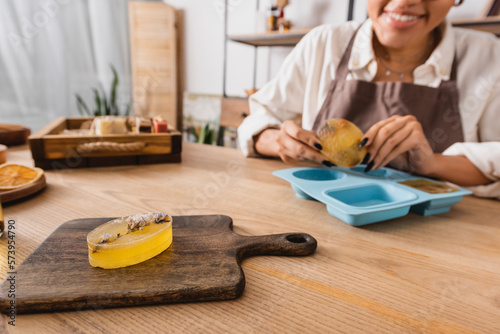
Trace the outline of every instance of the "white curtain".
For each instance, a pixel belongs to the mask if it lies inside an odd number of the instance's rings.
[[[120,79],[118,95],[119,106],[123,108],[131,100],[131,89],[127,0],[0,0],[0,123],[20,124],[30,127],[33,133],[59,116],[78,116],[75,94],[81,95],[92,110],[94,105],[92,88],[97,88],[109,95],[113,75],[110,67],[111,63],[116,69]]]

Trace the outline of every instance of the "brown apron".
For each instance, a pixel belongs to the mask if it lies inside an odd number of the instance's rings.
[[[371,82],[356,80],[345,80],[348,73],[348,63],[357,31],[352,38],[338,66],[335,79],[331,82],[327,96],[314,122],[313,130],[317,131],[325,120],[333,118],[344,118],[354,123],[365,133],[372,125],[393,115],[414,115],[421,124],[425,134],[434,152],[440,153],[454,143],[463,141],[462,125],[458,105],[458,90],[456,84],[456,57],[453,63],[452,70],[449,81],[442,81],[439,87],[435,88],[402,82]]]

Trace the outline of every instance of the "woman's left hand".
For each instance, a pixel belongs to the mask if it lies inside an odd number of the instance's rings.
[[[367,161],[367,170],[377,169],[391,163],[395,168],[422,175],[426,175],[432,173],[436,166],[436,157],[424,133],[421,125],[415,117],[411,115],[405,116],[396,115],[375,124],[364,134],[367,139],[366,146],[370,155]]]

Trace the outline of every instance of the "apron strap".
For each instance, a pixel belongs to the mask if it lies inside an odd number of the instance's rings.
[[[344,81],[347,76],[348,72],[348,64],[353,46],[355,38],[362,24],[356,29],[356,30],[350,40],[345,52],[344,53],[339,64],[337,68],[335,79]]]
[[[452,68],[450,76],[450,81],[456,81],[457,79],[457,73],[458,61],[455,53],[454,59],[452,64]]]

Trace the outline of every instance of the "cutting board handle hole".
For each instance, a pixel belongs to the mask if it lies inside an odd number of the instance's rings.
[[[302,243],[306,243],[308,241],[306,237],[304,235],[298,234],[294,234],[290,235],[287,235],[285,239],[293,243],[298,243],[298,244]]]

